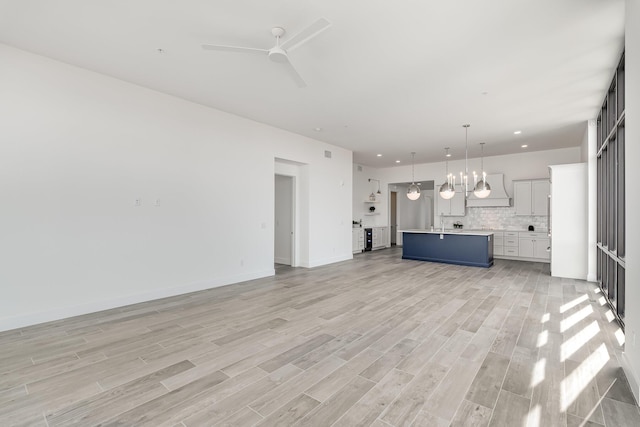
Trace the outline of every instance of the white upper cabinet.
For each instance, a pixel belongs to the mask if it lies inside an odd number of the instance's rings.
[[[548,197],[550,193],[550,184],[548,179],[534,180],[514,181],[514,197],[515,215],[535,216],[548,216]]]
[[[550,191],[550,184],[549,180],[543,180],[539,181],[532,181],[532,215],[547,216],[548,214],[548,207]]]
[[[438,192],[436,192],[437,201],[436,204],[436,216],[465,216],[465,198],[463,192],[456,191],[455,195],[452,199],[446,200],[439,196]]]

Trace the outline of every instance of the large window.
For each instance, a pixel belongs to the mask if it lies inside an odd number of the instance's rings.
[[[624,96],[625,80],[625,59],[623,53],[607,95],[604,100],[597,122],[597,245],[597,280],[613,312],[624,327],[625,307],[625,183],[624,179],[625,171],[625,100]]]

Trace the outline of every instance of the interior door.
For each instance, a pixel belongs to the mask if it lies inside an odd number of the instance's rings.
[[[274,218],[275,222],[274,227],[274,262],[278,264],[293,265],[293,227],[294,221],[293,210],[294,186],[293,177],[280,175],[275,175],[275,207]]]
[[[397,192],[392,191],[390,194],[390,245],[396,245],[397,243]]]

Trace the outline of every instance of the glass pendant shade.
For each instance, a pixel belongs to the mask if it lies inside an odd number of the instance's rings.
[[[481,179],[482,180],[479,180],[474,190],[474,195],[479,198],[485,198],[489,196],[491,192],[491,188],[489,184],[485,180]]]
[[[439,193],[442,198],[446,200],[453,198],[455,194],[455,190],[452,184],[448,182],[444,182],[440,188]]]
[[[411,200],[417,200],[420,196],[420,190],[418,186],[414,183],[412,183],[408,188],[407,193],[407,197]]]

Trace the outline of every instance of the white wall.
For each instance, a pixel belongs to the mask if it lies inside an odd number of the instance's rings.
[[[352,202],[353,220],[358,221],[362,220],[362,227],[387,226],[389,222],[388,215],[388,209],[383,209],[382,206],[388,206],[388,197],[387,186],[380,185],[380,190],[382,194],[378,195],[378,183],[374,181],[369,182],[369,179],[379,179],[379,170],[363,165],[353,164],[353,198]],[[374,204],[376,215],[365,215],[372,204],[365,203],[372,192],[376,195],[376,200],[382,202]]]
[[[513,197],[513,180],[523,179],[548,178],[548,165],[555,164],[575,163],[580,161],[580,147],[530,152],[508,155],[485,157],[484,163],[487,174],[500,173],[504,174],[505,189],[509,195]],[[416,181],[434,180],[436,189],[445,181],[445,162],[435,162],[437,163],[415,164],[415,177]],[[381,175],[385,183],[394,182],[404,182],[411,177],[411,166],[404,166],[379,169]],[[464,169],[464,159],[449,161],[449,172],[458,173]],[[469,159],[469,170],[479,169],[480,159]]]
[[[0,44],[0,199],[3,203],[0,212],[0,330],[273,274],[274,158],[301,162],[301,222],[308,225],[299,233],[301,265],[313,266],[351,258],[350,224],[352,203],[352,152],[343,149],[35,55]],[[332,150],[332,159],[324,158],[324,150]],[[135,198],[141,198],[142,206],[134,206]]]
[[[503,173],[505,189],[509,195],[513,198],[513,180],[539,178],[548,178],[549,174],[548,169],[549,164],[560,164],[575,163],[580,161],[580,147],[553,150],[530,152],[501,156],[485,157],[484,162],[487,174]],[[445,162],[415,164],[415,181],[426,181],[433,180],[437,189],[444,182],[445,172]],[[387,188],[390,183],[404,182],[411,177],[411,165],[386,168],[370,171],[381,177],[383,187]],[[449,172],[457,173],[464,168],[464,159],[449,161]],[[452,217],[445,220],[446,226],[450,228],[452,223],[458,221],[465,222],[463,217]],[[480,159],[469,159],[469,167],[472,171],[479,163]],[[398,185],[399,191],[398,200],[405,199],[404,193],[406,189],[401,189]],[[388,211],[388,201],[384,199],[382,209],[384,213]],[[439,217],[434,219],[434,225],[439,226]],[[357,189],[354,188],[354,204],[357,197]],[[400,198],[400,192],[404,194]],[[436,192],[434,197],[438,197]]]
[[[625,35],[626,51],[625,56],[626,104],[625,137],[626,135],[625,152],[626,212],[626,302],[625,335],[626,339],[624,359],[625,372],[638,402],[640,399],[640,224],[635,219],[640,211],[640,192],[637,188],[637,184],[640,180],[640,169],[636,166],[640,157],[640,3],[636,0],[626,0],[626,26]]]

